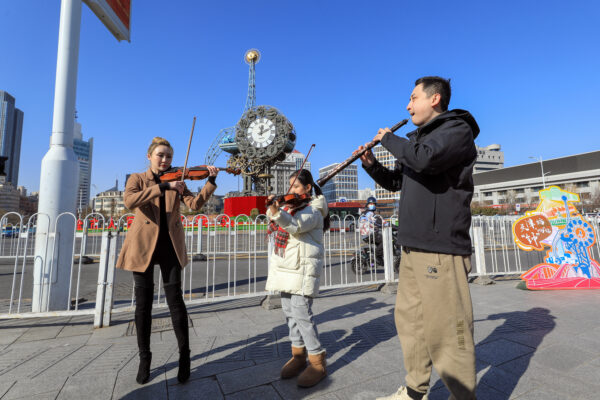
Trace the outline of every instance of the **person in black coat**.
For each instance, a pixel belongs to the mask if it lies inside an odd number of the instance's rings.
[[[395,322],[403,351],[406,374],[406,386],[401,386],[397,392],[381,399],[423,399],[429,389],[432,365],[455,399],[474,399],[476,387],[472,305],[467,278],[471,268],[470,257],[472,249],[469,231],[471,220],[470,205],[473,193],[472,169],[477,157],[477,152],[474,140],[480,132],[474,117],[467,111],[458,109],[448,111],[451,92],[449,81],[439,77],[424,77],[417,80],[407,108],[417,129],[409,133],[406,138],[396,136],[388,128],[380,129],[374,139],[396,157],[398,167],[392,170],[384,168],[369,150],[361,158],[365,171],[383,188],[393,191],[401,190],[399,210],[398,244],[403,247],[399,275],[398,293],[395,308]],[[357,152],[365,148],[361,145]]]

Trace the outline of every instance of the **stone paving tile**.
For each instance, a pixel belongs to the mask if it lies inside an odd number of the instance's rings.
[[[4,351],[0,358],[0,377],[8,373],[15,368],[28,361],[47,351],[47,348],[32,346],[28,348],[11,348],[6,351]]]
[[[564,395],[555,392],[549,391],[543,388],[536,388],[522,395],[514,398],[520,400],[563,400],[565,399]]]
[[[378,377],[362,381],[359,383],[353,383],[341,389],[331,393],[341,399],[356,400],[372,400],[378,397],[388,395],[396,392],[401,384],[404,374],[396,373],[381,375]]]
[[[24,397],[15,398],[10,400],[55,400],[59,394],[59,392],[57,391],[54,391],[50,392],[46,392],[38,394],[32,395],[28,395]]]
[[[2,378],[11,377],[20,378],[24,377],[31,378],[35,377],[81,348],[82,344],[76,344],[74,345],[58,346],[50,348],[40,354],[17,366],[6,372],[6,374],[2,375]]]
[[[106,343],[107,339],[120,338],[124,338],[127,328],[127,324],[119,324],[121,325],[112,326],[104,328],[98,329],[94,329],[90,338],[89,339],[88,344]]]
[[[92,362],[77,372],[76,377],[86,377],[93,380],[97,376],[101,376],[114,374],[116,380],[116,375],[120,369],[126,365],[134,356],[137,356],[138,352],[137,348],[133,346],[121,345],[113,345],[100,355]]]
[[[280,379],[279,375],[282,365],[281,361],[279,359],[274,361],[242,369],[227,372],[216,375],[218,381],[223,391],[226,395],[250,388],[270,383],[276,380]]]
[[[175,378],[174,378],[168,382],[168,395],[170,399],[191,399],[198,398],[219,400],[223,398],[219,385],[215,378],[209,377],[186,382],[185,384],[179,384]]]
[[[215,315],[200,320],[196,320],[192,319],[194,322],[194,326],[193,328],[197,336],[202,337],[229,335],[234,333],[230,330],[235,326],[231,324],[225,324]]]
[[[567,372],[567,375],[585,382],[589,382],[600,383],[600,368],[596,365],[590,363],[588,364],[584,364],[579,366]]]
[[[264,385],[245,390],[229,395],[225,396],[225,400],[246,400],[250,399],[273,400],[282,400],[282,398],[275,390],[272,386],[268,385]]]
[[[215,361],[220,361],[243,360],[245,355],[245,349],[248,336],[236,336],[230,335],[228,336],[223,336],[217,337],[210,352],[206,358],[206,362]]]
[[[476,357],[492,365],[496,366],[526,354],[534,352],[536,349],[503,339],[499,339],[495,341],[476,346]]]
[[[63,326],[47,326],[39,328],[34,329],[30,329],[19,337],[16,342],[20,343],[27,342],[50,339],[55,338],[63,328]]]
[[[12,387],[16,382],[16,380],[0,380],[0,398],[2,398]]]
[[[256,362],[249,360],[244,360],[242,361],[211,362],[205,363],[195,363],[193,360],[191,367],[191,373],[190,380],[212,376],[231,371],[243,369],[249,367],[254,366]],[[174,370],[173,375],[175,376],[177,372]]]
[[[91,363],[98,357],[108,349],[110,348],[110,345],[97,345],[89,346],[81,346],[77,351],[73,352],[50,367],[36,375],[36,378],[56,377],[58,379],[66,378],[70,376],[74,375]]]
[[[54,394],[54,399],[64,385],[67,380],[66,376],[63,377],[47,377],[31,379],[20,379],[6,394],[2,399],[5,400],[10,400],[22,398],[33,398],[36,396],[42,396],[49,393]]]
[[[22,335],[30,328],[9,328],[7,329],[0,329],[0,344],[11,344],[15,341]]]
[[[506,397],[512,397],[521,395],[538,386],[536,381],[528,377],[519,376],[518,374],[511,374],[502,369],[494,367],[490,367],[483,375],[478,378],[478,383],[486,385],[500,392],[505,394]]]
[[[92,378],[89,376],[78,376],[70,377],[65,384],[58,395],[57,400],[79,400],[87,398],[92,398],[102,400],[110,400],[112,397],[115,384],[117,377],[117,373],[112,373],[98,372],[100,373]]]
[[[528,372],[532,379],[533,379],[538,383],[540,388],[561,394],[565,397],[570,398],[577,399],[581,398],[586,399],[588,398],[597,400],[600,392],[600,385],[590,382],[585,382],[579,379],[557,373],[554,371],[543,368],[538,368],[532,367]]]
[[[563,372],[573,369],[596,358],[594,354],[579,348],[571,345],[558,344],[538,351],[535,354],[534,363]]]
[[[61,330],[57,337],[59,338],[64,337],[69,337],[81,335],[90,335],[93,333],[94,329],[92,324],[76,324],[74,325],[66,325],[63,330]]]

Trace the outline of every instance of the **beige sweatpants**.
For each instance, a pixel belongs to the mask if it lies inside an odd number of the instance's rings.
[[[399,280],[395,311],[395,321],[404,356],[404,364],[407,371],[406,385],[417,392],[426,393],[429,389],[432,364],[454,398],[458,400],[468,400],[475,399],[476,376],[473,331],[473,311],[467,276],[471,269],[470,257],[454,255],[424,252],[413,250],[407,252],[403,250],[399,274]]]

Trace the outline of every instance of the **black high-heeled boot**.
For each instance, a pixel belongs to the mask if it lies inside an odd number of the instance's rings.
[[[136,381],[140,384],[144,384],[148,382],[150,374],[150,370],[152,355],[151,351],[143,351],[145,352],[140,352],[139,357],[140,358],[137,376],[136,377]]]
[[[150,351],[150,344],[152,317],[153,287],[148,288],[144,287],[135,287],[136,306],[135,315],[136,330],[139,353],[140,360],[136,380],[139,384],[144,384],[149,380],[152,355]]]
[[[169,308],[173,325],[175,335],[177,339],[180,354],[179,363],[179,368],[177,378],[180,383],[186,382],[190,376],[190,366],[189,329],[187,309],[183,300],[183,295],[180,282],[164,285],[165,294]]]

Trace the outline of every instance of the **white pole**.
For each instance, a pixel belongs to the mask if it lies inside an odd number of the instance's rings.
[[[544,173],[543,166],[542,156],[540,156],[539,160],[540,162],[541,168],[542,180],[544,190],[546,188],[545,181],[545,177]]]
[[[52,311],[64,308],[69,296],[68,289],[70,272],[72,265],[72,252],[73,228],[67,218],[63,218],[57,229],[57,235],[61,239],[53,252],[54,240],[47,241],[47,235],[53,231],[57,216],[64,212],[75,212],[78,177],[78,162],[73,150],[73,138],[81,16],[82,0],[62,0],[61,5],[58,46],[53,119],[52,133],[49,150],[43,158],[41,168],[39,201],[38,212],[49,216],[48,223],[44,217],[38,220],[35,251],[32,311],[37,312]],[[47,257],[51,254],[56,254],[52,263]],[[50,299],[47,295],[50,283],[52,286]],[[50,276],[50,265],[55,265]]]

